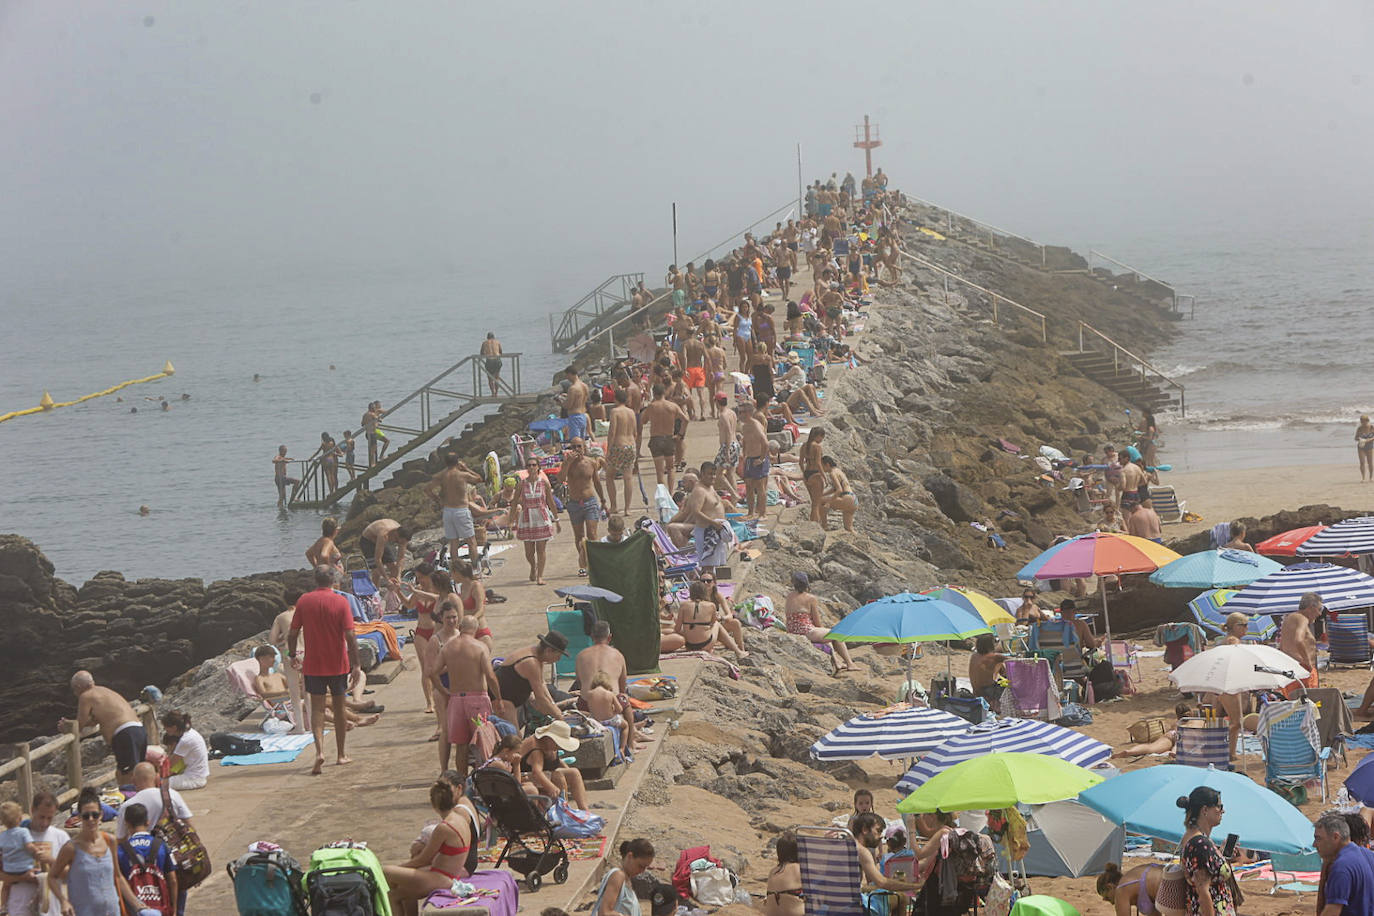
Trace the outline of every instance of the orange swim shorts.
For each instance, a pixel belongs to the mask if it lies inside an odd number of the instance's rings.
[[[706,373],[703,367],[694,366],[685,368],[684,375],[688,388],[704,388],[706,384]]]

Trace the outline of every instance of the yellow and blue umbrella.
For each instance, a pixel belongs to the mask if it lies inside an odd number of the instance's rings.
[[[1015,618],[1004,608],[991,598],[975,590],[946,586],[923,590],[919,593],[956,605],[974,613],[990,626],[1004,623],[1015,624]]]

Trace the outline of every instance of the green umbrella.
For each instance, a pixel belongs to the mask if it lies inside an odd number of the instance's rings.
[[[1018,899],[1011,912],[1011,916],[1081,916],[1080,911],[1067,902],[1057,898],[1045,895],[1031,895]]]
[[[939,773],[896,805],[900,813],[949,812],[1005,808],[1017,804],[1043,804],[1077,797],[1080,792],[1103,781],[1102,776],[1058,758],[1032,753],[1003,752],[987,754],[962,762]]]

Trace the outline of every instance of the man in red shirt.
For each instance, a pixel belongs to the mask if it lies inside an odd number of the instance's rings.
[[[314,573],[316,588],[298,599],[288,634],[288,648],[290,663],[303,673],[304,684],[311,706],[310,720],[315,744],[315,760],[311,775],[320,775],[324,764],[323,740],[325,693],[329,693],[334,718],[338,765],[351,763],[344,751],[347,730],[346,703],[350,690],[357,685],[362,676],[353,619],[347,597],[333,590],[337,571],[331,566],[316,566]],[[297,655],[297,644],[304,629],[306,642],[304,662]]]

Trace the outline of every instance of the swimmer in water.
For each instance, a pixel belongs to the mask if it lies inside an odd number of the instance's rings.
[[[182,393],[181,398],[179,398],[183,401],[187,401],[191,399],[190,393]]]
[[[252,381],[256,382],[260,382],[260,376],[258,373],[254,373]]]
[[[150,507],[145,504],[140,506],[138,511],[140,515],[145,517],[150,515]]]
[[[162,400],[160,406],[163,411],[170,411],[170,406],[166,400]]]
[[[132,414],[136,414],[138,411],[137,407],[131,407],[129,412]]]

